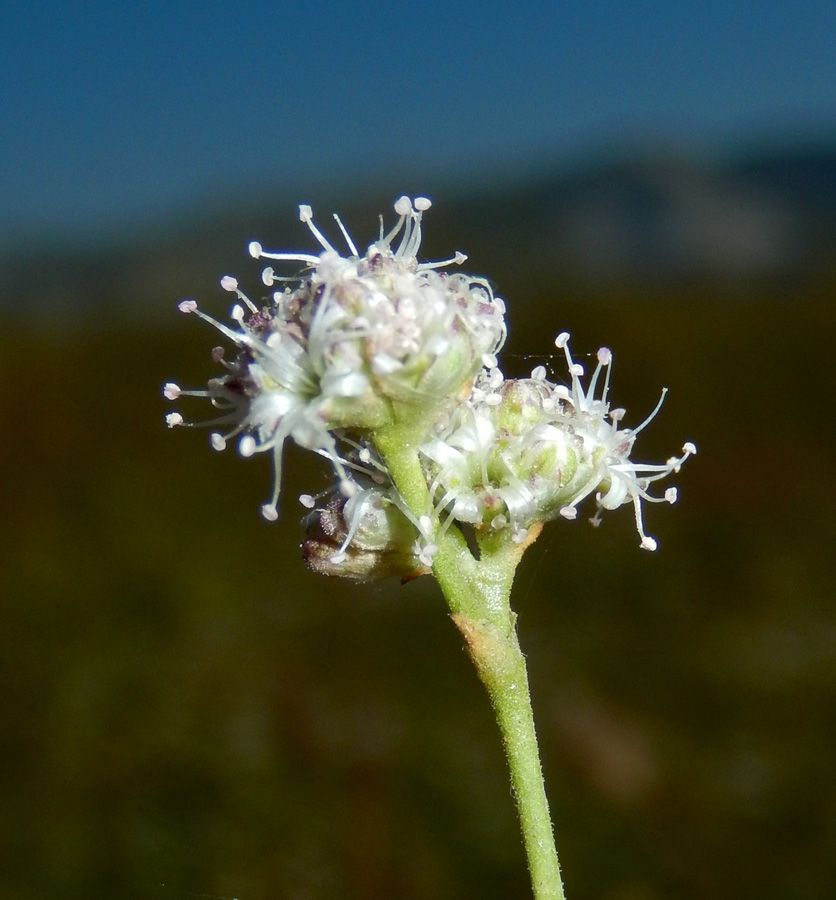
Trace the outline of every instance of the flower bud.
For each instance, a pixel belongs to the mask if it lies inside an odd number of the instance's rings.
[[[302,544],[303,556],[309,567],[320,574],[339,576],[361,581],[371,581],[393,576],[407,579],[430,571],[420,560],[415,527],[384,490],[369,488],[358,491],[349,498],[334,493],[322,507],[314,510],[305,520],[306,536]]]

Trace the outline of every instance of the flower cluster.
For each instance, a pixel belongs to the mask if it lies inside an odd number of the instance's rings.
[[[695,449],[692,443],[662,465],[644,465],[629,460],[635,440],[663,403],[637,428],[621,428],[624,409],[610,409],[607,397],[612,355],[605,347],[598,352],[597,365],[585,389],[582,368],[570,355],[566,332],[555,339],[568,364],[569,385],[550,382],[542,365],[524,379],[506,379],[497,366],[496,354],[505,340],[504,305],[484,279],[447,271],[467,258],[461,252],[444,262],[418,263],[426,198],[401,198],[394,204],[399,220],[387,235],[381,225],[379,237],[362,256],[338,217],[334,217],[349,251],[342,256],[314,224],[310,207],[300,206],[300,216],[320,245],[319,254],[272,253],[255,242],[248,247],[253,258],[303,266],[301,273],[278,275],[272,266],[263,270],[262,281],[272,292],[258,304],[249,299],[230,275],[221,279],[221,288],[236,295],[230,328],[200,310],[194,300],[182,300],[179,309],[210,322],[237,350],[229,361],[220,347],[212,351],[213,360],[225,370],[201,391],[185,391],[172,382],[163,387],[167,400],[188,396],[207,397],[219,414],[208,421],[211,445],[220,451],[234,438],[243,457],[266,451],[274,456],[275,480],[272,497],[261,509],[266,519],[277,519],[283,447],[287,438],[330,459],[338,485],[318,499],[303,495],[303,503],[313,510],[307,517],[306,559],[316,571],[363,579],[430,570],[440,537],[455,523],[522,544],[532,526],[556,517],[576,518],[578,503],[594,493],[598,512],[632,502],[642,548],[653,550],[657,543],[644,532],[641,501],[675,502],[676,488],[668,488],[660,498],[649,494],[650,484],[675,472]],[[374,442],[380,429],[421,426],[416,449],[426,488],[424,509],[407,505]],[[167,416],[169,427],[189,424],[175,411]]]
[[[612,353],[605,347],[598,350],[597,365],[586,391],[581,382],[583,368],[570,357],[567,333],[561,333],[554,342],[565,354],[572,386],[548,382],[544,366],[535,367],[530,378],[506,380],[497,367],[480,372],[469,398],[438,424],[436,437],[421,446],[438,509],[447,513],[448,519],[495,530],[509,530],[514,542],[523,542],[531,525],[558,517],[575,519],[579,502],[595,491],[599,511],[632,502],[642,548],[654,550],[657,542],[643,531],[641,500],[675,503],[677,489],[669,487],[662,498],[649,495],[649,484],[679,470],[685,459],[697,451],[692,443],[685,443],[682,456],[670,458],[664,465],[645,465],[628,459],[637,435],[654,417],[663,399],[643,424],[633,429],[619,428],[624,409],[610,409],[607,400]]]
[[[307,268],[300,276],[279,276],[271,266],[261,274],[265,286],[279,286],[263,304],[253,303],[231,276],[224,276],[220,286],[238,296],[231,315],[238,329],[231,329],[199,310],[195,300],[183,300],[179,310],[195,314],[212,324],[239,349],[235,358],[227,363],[222,349],[213,350],[213,358],[224,365],[227,373],[210,381],[205,391],[184,391],[175,383],[165,385],[165,397],[174,400],[183,395],[208,397],[221,414],[204,425],[225,426],[228,430],[212,432],[211,446],[222,450],[230,439],[238,436],[242,456],[269,451],[273,455],[276,474],[273,496],[261,509],[267,519],[277,518],[282,450],[286,439],[330,457],[345,494],[354,489],[336,445],[341,430],[366,433],[421,409],[422,414],[446,408],[482,366],[496,364],[495,354],[505,340],[504,305],[485,280],[439,270],[465,261],[463,253],[443,262],[418,263],[423,214],[430,206],[428,199],[401,197],[394,206],[399,218],[393,229],[370,246],[362,257],[339,219],[335,216],[350,253],[342,257],[314,224],[310,206],[300,206],[300,215],[322,247],[320,255],[267,252],[256,241],[249,245],[250,254],[257,259],[301,263]],[[178,412],[166,417],[170,427],[187,424]]]

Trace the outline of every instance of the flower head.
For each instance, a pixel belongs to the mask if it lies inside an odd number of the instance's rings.
[[[276,519],[283,444],[288,438],[331,459],[346,497],[354,490],[337,444],[344,433],[361,434],[415,413],[431,418],[450,405],[482,366],[495,363],[495,354],[505,339],[504,305],[484,279],[441,271],[447,266],[465,261],[463,253],[443,262],[421,263],[416,260],[421,241],[423,213],[431,206],[429,199],[401,197],[394,206],[399,220],[387,235],[383,231],[362,257],[339,218],[335,217],[349,252],[343,257],[314,225],[310,206],[300,206],[300,217],[323,248],[318,255],[267,252],[255,241],[248,247],[253,258],[304,265],[303,273],[284,277],[268,266],[261,275],[265,286],[279,286],[261,305],[250,301],[230,275],[220,280],[223,289],[237,295],[231,316],[237,327],[229,327],[200,311],[195,300],[181,301],[180,311],[196,314],[219,330],[238,350],[230,362],[218,348],[212,357],[227,370],[200,391],[182,391],[175,383],[166,384],[163,394],[172,401],[183,395],[207,397],[221,414],[204,424],[225,428],[212,433],[211,446],[220,450],[234,437],[243,456],[271,452],[276,472],[273,496],[261,509],[267,519]],[[169,426],[186,424],[179,412],[167,416]]]
[[[583,368],[572,359],[568,347],[569,334],[561,333],[555,343],[565,354],[571,381],[569,386],[549,382],[544,367],[535,368],[530,378],[506,380],[497,368],[482,371],[475,381],[470,398],[447,416],[434,437],[421,447],[439,514],[448,519],[508,533],[515,542],[524,542],[529,526],[561,516],[573,520],[581,500],[594,493],[599,512],[632,502],[642,548],[654,550],[657,542],[644,532],[641,501],[674,503],[677,491],[670,487],[661,498],[649,494],[650,484],[678,470],[686,458],[697,451],[692,443],[685,444],[682,455],[659,465],[640,464],[629,459],[637,435],[657,413],[662,401],[640,427],[630,429],[619,427],[625,410],[610,408],[607,399],[612,354],[605,347],[598,351],[596,368],[586,390],[581,383]]]

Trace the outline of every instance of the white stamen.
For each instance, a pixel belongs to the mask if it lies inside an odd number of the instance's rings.
[[[351,254],[355,257],[359,257],[360,255],[358,250],[339,216],[335,213],[333,216],[345,240]]]

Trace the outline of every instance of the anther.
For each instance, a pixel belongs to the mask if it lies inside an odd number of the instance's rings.
[[[408,216],[412,211],[412,205],[410,199],[404,195],[395,202],[394,207],[395,212],[400,216]]]
[[[263,517],[268,521],[276,521],[278,517],[278,510],[275,504],[263,504],[260,511]]]

